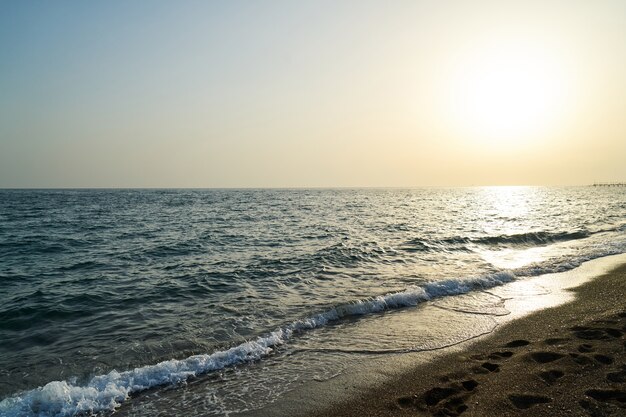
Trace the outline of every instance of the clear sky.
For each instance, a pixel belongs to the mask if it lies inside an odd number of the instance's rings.
[[[0,1],[0,187],[278,187],[571,184],[626,179],[626,2],[622,0],[506,1],[181,1],[23,1]]]

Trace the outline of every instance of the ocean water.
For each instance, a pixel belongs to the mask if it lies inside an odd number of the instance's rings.
[[[226,415],[262,407],[299,384],[331,378],[369,356],[441,348],[491,331],[495,326],[494,316],[506,314],[502,299],[487,290],[502,284],[542,274],[569,270],[590,259],[626,252],[626,188],[583,187],[561,188],[527,187],[437,189],[235,190],[0,190],[0,416],[63,416],[119,413],[127,416]]]

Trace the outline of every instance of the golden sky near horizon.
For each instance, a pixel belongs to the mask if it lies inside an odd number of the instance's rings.
[[[4,2],[0,10],[0,187],[285,187],[576,184],[626,179],[626,1],[461,1],[225,2],[109,2],[105,4]]]

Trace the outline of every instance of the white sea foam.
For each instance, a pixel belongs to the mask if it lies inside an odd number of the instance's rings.
[[[157,386],[185,382],[189,378],[237,364],[258,360],[273,352],[274,348],[285,343],[295,334],[320,327],[343,318],[381,312],[387,310],[413,306],[431,299],[462,294],[477,290],[490,288],[516,280],[514,272],[499,272],[490,275],[461,279],[445,279],[410,287],[405,290],[334,307],[324,312],[292,322],[254,340],[246,342],[226,350],[193,356],[180,360],[174,359],[122,372],[114,370],[105,375],[94,376],[85,386],[65,381],[54,381],[43,386],[0,401],[0,417],[57,417],[72,416],[83,413],[87,414],[114,409],[132,394]],[[550,265],[551,271],[546,271],[547,267],[526,268],[515,272],[519,275],[530,276],[576,267],[588,259],[623,252],[624,248],[609,248],[557,265]]]
[[[335,307],[322,313],[295,321],[255,340],[246,342],[229,349],[208,354],[197,355],[181,360],[171,360],[122,372],[112,371],[105,375],[94,376],[86,385],[78,385],[65,381],[54,381],[43,386],[0,401],[0,416],[5,417],[29,416],[46,417],[51,416],[60,417],[115,409],[131,394],[157,386],[184,382],[189,378],[237,364],[258,360],[271,353],[275,347],[284,344],[296,333],[320,327],[346,317],[370,314],[392,309],[413,306],[433,298],[464,293],[479,288],[487,288],[513,280],[514,276],[509,273],[500,273],[492,275],[468,279],[452,279],[434,282],[421,286],[413,286],[402,292],[392,293]]]

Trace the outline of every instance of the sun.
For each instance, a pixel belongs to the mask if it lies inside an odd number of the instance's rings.
[[[568,87],[568,73],[566,65],[559,60],[558,54],[553,53],[539,43],[533,44],[509,41],[501,41],[485,45],[478,45],[466,52],[456,62],[446,81],[445,94],[447,118],[457,133],[483,144],[506,146],[527,143],[547,133],[557,125],[567,105]]]

